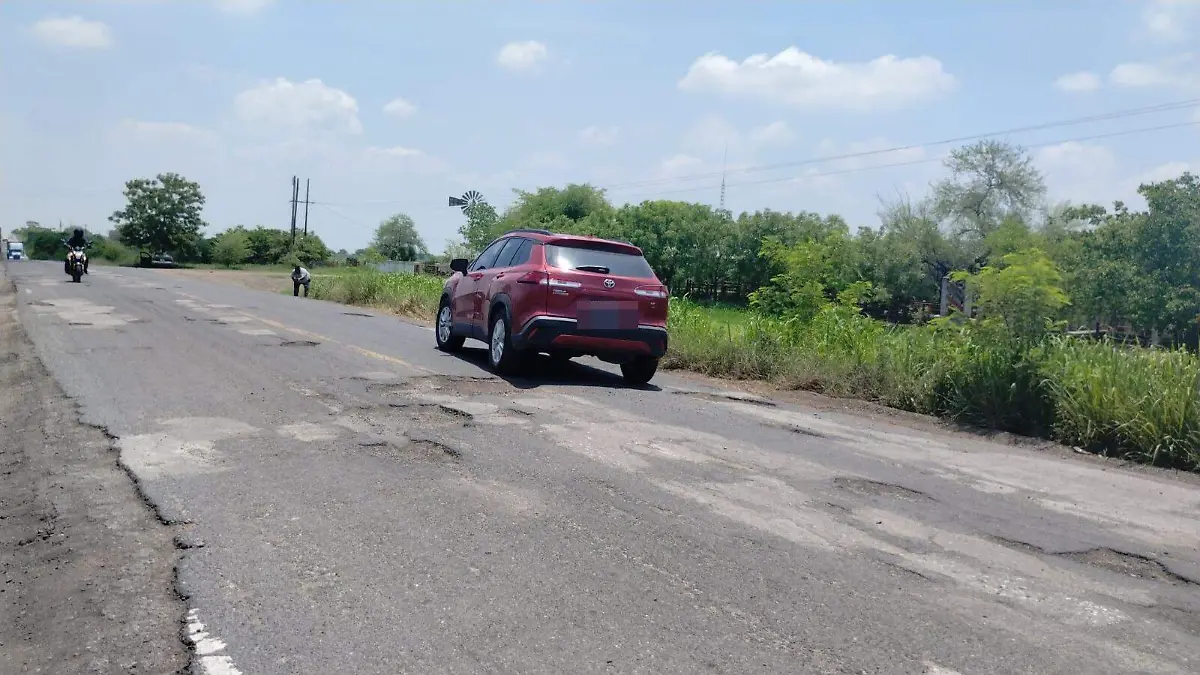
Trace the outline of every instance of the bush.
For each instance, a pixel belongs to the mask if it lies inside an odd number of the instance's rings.
[[[1191,470],[1200,469],[1200,359],[1186,352],[1133,349],[1054,336],[1032,338],[1014,334],[1003,321],[939,322],[931,326],[891,326],[862,316],[855,308],[833,303],[822,308],[809,320],[775,318],[747,310],[708,307],[677,297],[671,301],[669,317],[671,348],[663,362],[664,368],[685,369],[709,375],[772,381],[783,387],[867,400],[913,412],[933,415],[987,428],[1048,437],[1098,453]],[[313,279],[313,296],[344,303],[377,307],[425,319],[434,317],[443,282],[439,277],[385,273],[364,269]]]
[[[376,307],[404,315],[414,316],[425,319],[432,319],[436,312],[444,279],[425,275],[401,274],[385,274],[369,268],[354,269],[349,268],[336,276],[314,276],[311,292],[313,297],[353,305]]]

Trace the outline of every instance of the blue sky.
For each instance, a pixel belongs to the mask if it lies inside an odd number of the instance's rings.
[[[291,175],[312,179],[311,227],[336,249],[365,246],[376,222],[396,211],[409,213],[435,252],[454,234],[463,216],[446,205],[446,196],[474,188],[502,208],[514,189],[588,181],[608,188],[615,203],[665,197],[718,203],[721,166],[729,168],[727,204],[734,211],[767,208],[841,213],[854,225],[876,225],[879,196],[920,195],[943,173],[937,160],[950,148],[938,140],[1200,97],[1200,2],[1184,0],[836,2],[390,2],[359,0],[108,0],[61,2],[27,0],[0,6],[0,129],[0,226],[6,231],[28,220],[76,222],[105,233],[125,180],[174,170],[202,184],[211,232],[238,224],[286,227]],[[1008,136],[1034,153],[1055,201],[1135,201],[1137,183],[1200,168],[1200,128],[1193,126],[1082,141],[1070,139],[1200,120],[1193,108]],[[801,163],[807,159],[911,145],[916,148],[868,157]]]

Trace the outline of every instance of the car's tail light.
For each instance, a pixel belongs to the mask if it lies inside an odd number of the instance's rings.
[[[554,278],[548,272],[538,270],[527,272],[527,273],[517,279],[517,283],[540,285],[547,285],[553,288],[580,288],[582,283]]]
[[[635,289],[636,294],[643,297],[663,299],[668,297],[667,289],[663,286],[642,286]]]
[[[548,277],[546,272],[538,270],[528,272],[519,278],[517,279],[517,283],[539,285],[545,284]]]

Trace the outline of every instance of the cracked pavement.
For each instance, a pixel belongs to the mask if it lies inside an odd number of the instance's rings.
[[[57,384],[78,403],[82,423],[107,430],[120,462],[155,510],[137,526],[151,537],[158,527],[176,543],[150,557],[177,566],[176,621],[196,673],[965,673],[1183,673],[1200,671],[1200,486],[1197,479],[993,442],[972,435],[778,403],[663,373],[648,388],[624,389],[613,368],[590,360],[555,371],[546,361],[527,379],[498,380],[482,369],[482,349],[441,355],[429,329],[375,312],[199,281],[161,271],[96,267],[83,284],[69,284],[54,263],[9,264],[22,323]]]

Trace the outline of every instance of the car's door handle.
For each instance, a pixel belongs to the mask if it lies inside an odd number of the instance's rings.
[[[483,275],[482,272],[475,272],[470,275],[471,278],[475,280],[481,279]]]
[[[504,272],[501,272],[497,274],[495,278],[498,279],[502,278],[506,275],[505,274]]]

